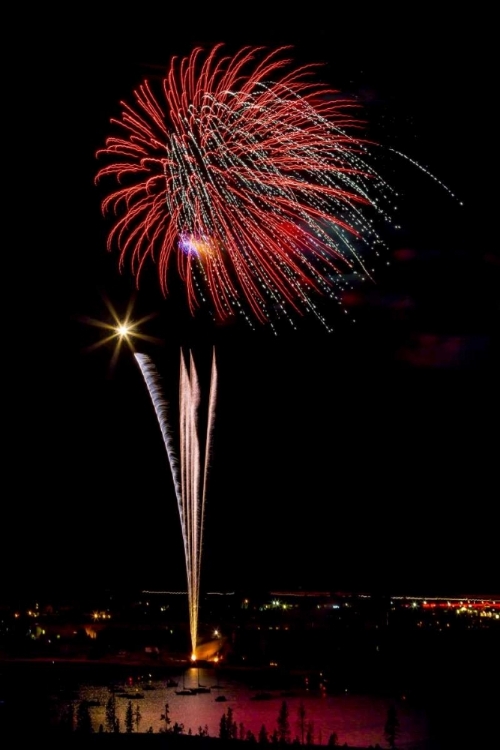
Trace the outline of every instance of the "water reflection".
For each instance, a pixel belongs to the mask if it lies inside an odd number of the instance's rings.
[[[389,705],[395,704],[400,724],[399,749],[426,750],[431,747],[427,717],[425,711],[400,697],[396,700],[391,696],[359,695],[344,693],[332,694],[320,689],[307,689],[303,680],[284,689],[274,687],[263,689],[261,685],[250,684],[237,676],[222,675],[214,669],[192,668],[177,674],[160,678],[150,674],[133,676],[126,680],[105,684],[95,679],[80,681],[75,695],[58,697],[58,712],[62,713],[71,702],[76,706],[80,700],[88,701],[94,732],[106,726],[106,705],[113,692],[116,700],[116,714],[124,732],[127,706],[131,701],[134,711],[139,706],[140,718],[139,732],[150,730],[156,733],[165,728],[165,714],[174,723],[182,724],[186,733],[190,730],[194,734],[208,731],[209,736],[219,736],[221,716],[230,708],[240,736],[244,737],[249,730],[257,737],[263,725],[270,736],[276,728],[278,715],[283,701],[287,704],[292,740],[302,734],[298,707],[303,706],[302,721],[311,727],[315,744],[327,744],[330,735],[336,734],[340,745],[363,747],[379,745],[385,747],[384,726]]]

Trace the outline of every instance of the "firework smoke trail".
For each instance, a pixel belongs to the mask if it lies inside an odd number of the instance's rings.
[[[220,321],[241,312],[249,321],[270,322],[285,315],[293,324],[294,314],[313,313],[328,327],[315,301],[319,293],[339,299],[348,272],[362,278],[369,276],[361,251],[364,246],[378,254],[383,243],[374,225],[376,215],[389,222],[393,190],[369,164],[371,144],[358,135],[363,124],[356,116],[357,105],[325,85],[312,81],[315,64],[285,71],[291,66],[283,48],[265,53],[262,48],[245,47],[233,56],[220,56],[221,44],[205,55],[199,47],[184,59],[173,58],[157,93],[147,80],[134,92],[135,104],[121,103],[121,116],[111,121],[117,131],[97,153],[108,161],[98,172],[96,179],[112,178],[119,186],[102,201],[103,212],[113,211],[115,219],[108,237],[108,249],[118,247],[120,269],[128,262],[138,282],[146,261],[155,259],[163,293],[167,295],[172,266],[177,268],[193,315],[200,304],[208,301]]]
[[[198,626],[200,578],[204,511],[206,496],[208,466],[212,444],[217,388],[217,372],[215,354],[213,353],[207,413],[207,427],[204,452],[202,456],[199,437],[199,413],[201,397],[198,378],[193,358],[190,351],[188,365],[181,352],[179,391],[180,421],[180,477],[179,464],[173,446],[173,440],[168,421],[168,405],[164,398],[159,375],[151,359],[147,355],[135,353],[135,355],[148,389],[160,426],[170,465],[177,499],[182,531],[186,564],[190,628],[192,653],[196,654]]]

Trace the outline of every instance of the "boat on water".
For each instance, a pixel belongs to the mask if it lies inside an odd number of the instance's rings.
[[[175,691],[175,694],[181,696],[194,695],[197,693],[193,690],[184,688],[183,689]]]
[[[226,696],[224,695],[218,695],[215,699],[216,702],[226,702],[227,700]]]

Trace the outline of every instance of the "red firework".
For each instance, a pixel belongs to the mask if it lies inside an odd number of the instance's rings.
[[[232,57],[221,55],[221,44],[205,56],[199,47],[184,59],[173,58],[157,92],[147,80],[134,92],[134,104],[121,103],[121,117],[111,121],[117,131],[97,154],[107,158],[96,179],[112,177],[119,186],[102,201],[103,212],[113,211],[115,220],[108,237],[108,249],[119,249],[121,269],[128,260],[137,281],[147,259],[156,260],[162,292],[168,295],[168,279],[174,264],[184,284],[191,313],[208,297],[217,318],[223,320],[241,311],[249,320],[270,321],[277,315],[312,312],[322,318],[314,300],[318,293],[334,296],[345,283],[345,273],[365,275],[359,247],[381,243],[366,212],[369,206],[380,212],[370,194],[380,195],[382,180],[368,164],[368,143],[355,135],[363,125],[355,114],[356,104],[314,79],[316,64],[292,68],[283,48],[269,52],[247,46]]]

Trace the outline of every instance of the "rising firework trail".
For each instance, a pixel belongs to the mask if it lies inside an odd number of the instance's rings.
[[[179,427],[179,450],[175,450],[173,436],[168,417],[168,404],[164,397],[158,372],[153,362],[147,355],[136,353],[135,356],[147,386],[161,430],[170,465],[179,510],[185,555],[192,654],[196,656],[198,625],[200,577],[204,512],[207,487],[207,474],[212,444],[217,388],[217,373],[215,353],[213,355],[207,409],[207,427],[204,441],[200,441],[199,418],[201,394],[197,373],[191,351],[187,364],[181,351],[179,387],[179,406],[180,410]]]
[[[106,161],[95,179],[112,178],[116,186],[102,202],[103,213],[112,212],[115,218],[108,236],[108,249],[118,248],[120,270],[128,263],[137,282],[148,260],[155,260],[162,290],[166,297],[173,268],[181,279],[192,315],[202,303],[208,303],[218,321],[242,313],[249,321],[270,322],[284,316],[293,323],[295,315],[313,314],[329,327],[317,305],[318,294],[339,299],[349,277],[370,278],[365,251],[378,255],[383,242],[374,223],[376,216],[390,222],[394,192],[370,164],[372,145],[364,137],[356,103],[313,78],[317,65],[292,66],[286,47],[271,51],[246,46],[234,55],[222,55],[220,43],[206,54],[198,47],[184,59],[173,58],[161,81],[145,81],[135,90],[133,104],[122,102],[120,117],[111,120],[115,132],[97,153]]]

